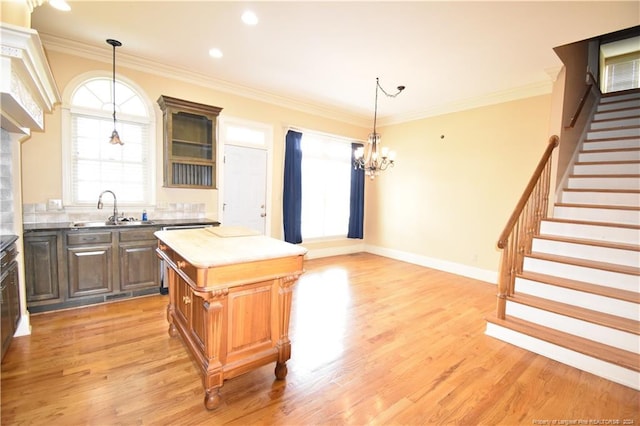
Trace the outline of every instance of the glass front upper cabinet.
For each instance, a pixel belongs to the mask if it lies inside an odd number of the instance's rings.
[[[164,187],[200,188],[216,188],[215,175],[216,177],[217,119],[222,108],[197,103],[160,95],[158,102],[163,113],[164,129]]]

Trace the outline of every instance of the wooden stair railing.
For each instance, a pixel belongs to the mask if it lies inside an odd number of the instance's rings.
[[[516,275],[522,272],[525,253],[530,253],[533,238],[539,231],[541,222],[547,215],[551,169],[551,158],[553,151],[559,144],[559,137],[554,135],[549,138],[548,145],[529,182],[498,240],[497,246],[503,250],[498,281],[497,317],[505,320],[506,298],[514,294],[514,287]]]

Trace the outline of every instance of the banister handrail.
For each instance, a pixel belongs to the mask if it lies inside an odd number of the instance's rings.
[[[550,157],[554,149],[558,146],[559,140],[558,136],[554,135],[549,138],[548,146],[545,151],[520,199],[498,239],[497,246],[501,249],[505,248],[508,239],[516,223],[522,212],[543,172]]]
[[[559,138],[555,135],[550,137],[548,145],[541,159],[499,238],[497,245],[502,251],[498,285],[497,318],[506,319],[506,304],[507,298],[515,294],[515,282],[517,275],[523,271],[524,260],[527,254],[531,252],[533,238],[539,233],[541,221],[547,216],[547,211],[551,178],[551,160],[552,152],[559,143]]]
[[[581,112],[592,89],[595,88],[600,95],[600,90],[597,84],[597,80],[589,70],[587,72],[587,81],[589,81],[586,86],[582,97],[581,98],[576,110],[571,119],[569,124],[564,129],[569,129],[574,127]]]

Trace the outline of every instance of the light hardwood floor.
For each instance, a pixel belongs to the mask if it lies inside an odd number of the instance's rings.
[[[33,335],[15,339],[2,364],[1,391],[1,425],[26,424],[68,425],[155,424],[228,424],[303,425],[326,424],[422,424],[501,425],[570,424],[639,424],[639,392],[484,336],[485,317],[494,313],[496,287],[490,284],[369,254],[359,254],[306,261],[306,272],[295,288],[291,323],[292,359],[287,363],[289,372],[285,381],[275,381],[272,364],[225,382],[221,390],[222,404],[216,411],[207,411],[203,404],[204,391],[196,369],[178,338],[169,338],[165,316],[167,297],[159,295],[72,310],[32,316]]]

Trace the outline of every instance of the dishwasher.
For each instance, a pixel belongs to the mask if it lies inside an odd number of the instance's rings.
[[[160,260],[160,294],[167,295],[169,290],[168,286],[168,282],[165,282],[166,266],[164,260]],[[208,224],[190,225],[177,225],[165,226],[161,228],[162,231],[179,230],[191,229],[211,227],[215,225]]]

